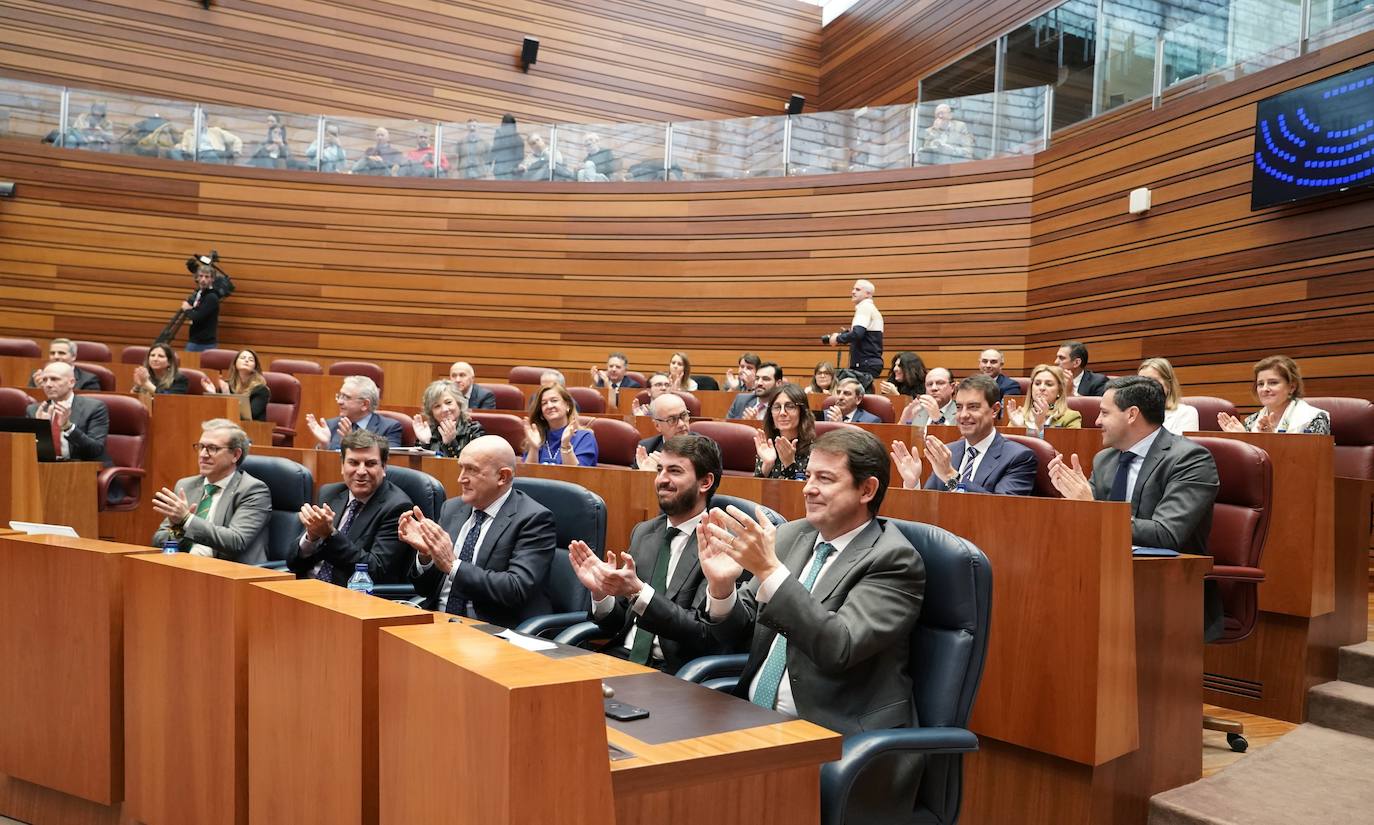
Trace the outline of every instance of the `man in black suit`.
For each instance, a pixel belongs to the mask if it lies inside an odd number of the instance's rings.
[[[386,478],[386,465],[390,447],[385,438],[366,430],[353,430],[341,440],[342,484],[328,485],[321,490],[321,505],[304,504],[299,515],[304,530],[292,549],[286,565],[301,578],[311,577],[345,586],[359,564],[365,564],[374,583],[401,583],[406,581],[413,553],[398,535],[399,518],[414,506],[408,496]]]
[[[1087,347],[1079,341],[1069,341],[1060,346],[1055,357],[1055,363],[1070,375],[1075,395],[1086,396],[1102,396],[1108,381],[1108,376],[1091,372],[1087,369],[1089,357]]]
[[[59,458],[81,461],[100,461],[108,467],[112,462],[106,452],[106,441],[109,430],[109,415],[105,404],[98,399],[76,395],[74,391],[76,383],[75,371],[72,365],[62,361],[53,361],[38,372],[38,384],[47,398],[44,402],[27,405],[26,412],[27,417],[49,420],[54,428],[54,448]]]
[[[1004,363],[1004,354],[993,347],[980,352],[979,365],[980,371],[995,381],[1003,396],[1023,394],[1019,383],[1003,373]]]
[[[659,454],[664,447],[666,439],[687,434],[690,428],[690,413],[681,397],[673,393],[665,393],[652,400],[649,405],[650,410],[658,435],[640,441],[636,451],[636,465],[639,469],[657,471]]]
[[[77,355],[77,346],[71,339],[63,338],[55,338],[49,344],[49,361],[66,363],[72,366],[75,377],[75,390],[80,391],[100,392],[102,389],[98,376],[81,368],[76,365]],[[34,371],[30,379],[29,386],[37,387],[42,368]]]
[[[398,535],[418,553],[409,575],[419,593],[427,598],[423,606],[512,628],[528,617],[551,612],[544,586],[557,541],[553,513],[512,486],[517,459],[508,441],[498,436],[482,436],[469,443],[459,456],[461,497],[445,502],[439,523],[424,518],[418,507],[400,518]]]
[[[602,651],[673,673],[698,656],[732,651],[722,648],[701,612],[705,597],[705,582],[697,558],[696,529],[721,478],[721,457],[717,444],[705,436],[689,434],[669,437],[658,460],[656,491],[662,515],[634,527],[628,553],[615,554],[607,550],[604,560],[582,540],[570,545],[570,561],[579,578],[592,595],[591,619],[610,637]]]
[[[476,383],[474,370],[468,362],[458,361],[451,365],[449,377],[466,396],[469,410],[484,409],[496,409],[496,403],[494,395]]]
[[[613,394],[617,394],[621,388],[642,388],[641,384],[635,379],[627,374],[628,360],[622,352],[613,352],[608,357],[604,370],[594,366],[590,368],[593,389],[608,386]]]
[[[339,391],[335,396],[340,415],[321,422],[314,414],[307,413],[306,418],[307,427],[317,442],[316,449],[339,449],[342,437],[356,429],[369,430],[385,438],[391,447],[402,447],[402,425],[397,421],[380,415],[375,412],[380,402],[380,390],[372,379],[366,376],[348,376],[344,380]]]
[[[754,375],[754,385],[751,390],[737,395],[727,413],[727,419],[762,419],[764,411],[764,398],[783,381],[783,369],[775,362],[768,361],[758,365]]]
[[[1109,382],[1102,400],[1099,420],[1105,448],[1094,457],[1091,480],[1084,476],[1077,454],[1068,462],[1056,455],[1049,467],[1052,482],[1066,499],[1130,501],[1132,542],[1136,546],[1165,548],[1185,553],[1206,554],[1214,504],[1219,488],[1219,474],[1209,450],[1162,427],[1165,411],[1164,391],[1154,380],[1137,376],[1122,376]],[[1221,604],[1211,581],[1204,593],[1205,638],[1215,638],[1221,630]]]

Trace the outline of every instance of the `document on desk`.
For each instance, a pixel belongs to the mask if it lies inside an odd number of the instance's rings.
[[[493,635],[508,641],[523,649],[535,652],[543,652],[557,649],[558,645],[553,642],[522,634],[510,629],[507,629]]]
[[[1132,546],[1133,557],[1159,557],[1170,558],[1180,556],[1179,552],[1168,548]]]
[[[52,535],[77,538],[78,534],[73,528],[67,525],[62,525],[38,523],[33,523],[11,520],[9,524],[9,528],[30,535]]]

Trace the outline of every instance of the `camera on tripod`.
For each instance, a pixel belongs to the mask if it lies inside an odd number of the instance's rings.
[[[235,291],[236,287],[231,278],[218,267],[219,256],[216,250],[212,250],[207,254],[193,255],[186,260],[186,267],[193,276],[198,276],[202,267],[209,267],[214,271],[215,277],[210,289],[216,293],[220,299],[227,298]]]

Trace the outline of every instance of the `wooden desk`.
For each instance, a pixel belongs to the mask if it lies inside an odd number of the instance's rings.
[[[7,526],[11,520],[68,525],[83,537],[96,538],[98,533],[98,493],[97,476],[101,468],[100,462],[76,461],[38,462],[36,436],[24,433],[0,433],[0,526]]]

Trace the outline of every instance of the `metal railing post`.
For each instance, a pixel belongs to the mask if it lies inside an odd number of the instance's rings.
[[[199,162],[199,148],[204,127],[204,111],[201,105],[197,103],[194,105],[193,116],[193,145],[192,158],[194,162]]]
[[[66,139],[69,120],[70,106],[70,89],[64,86],[60,95],[59,108],[58,140],[56,146],[66,147]]]
[[[557,157],[558,129],[557,124],[551,124],[550,127],[548,170],[548,179],[552,182]]]
[[[434,177],[439,179],[442,166],[443,152],[443,125],[441,121],[434,124],[433,149],[433,155]]]
[[[1311,30],[1312,0],[1300,0],[1299,40],[1297,50],[1299,55],[1307,54]]]
[[[315,171],[319,173],[322,169],[322,158],[325,148],[326,118],[323,114],[317,117],[317,132],[315,144],[316,148],[316,152],[314,161],[315,165]]]
[[[783,146],[783,166],[784,176],[791,175],[791,160],[790,153],[793,115],[784,115]]]
[[[1044,87],[1044,110],[1043,143],[1042,150],[1049,148],[1052,138],[1053,127],[1054,91],[1055,87],[1051,84]]]
[[[908,154],[909,166],[914,167],[918,165],[917,132],[918,120],[917,115],[919,104],[919,92],[918,94],[918,101],[914,101],[911,106],[909,117]]]
[[[1161,106],[1164,77],[1165,38],[1163,33],[1156,36],[1155,47],[1154,66],[1152,84],[1152,109],[1157,109]]]
[[[665,124],[663,181],[670,181],[673,158],[673,124],[670,122]]]

